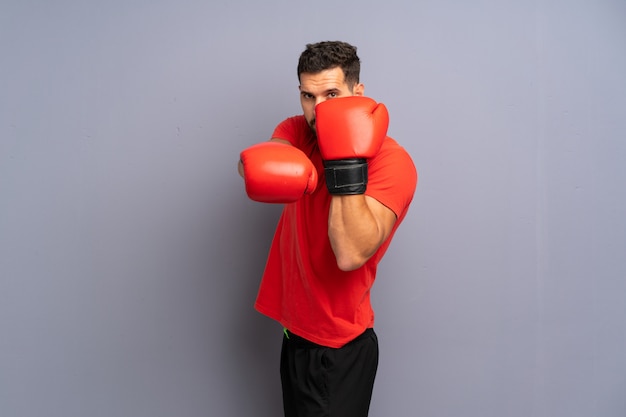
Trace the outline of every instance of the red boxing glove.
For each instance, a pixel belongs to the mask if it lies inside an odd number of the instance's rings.
[[[250,199],[261,202],[270,203],[289,203],[297,201],[305,194],[311,194],[317,186],[317,172],[312,162],[302,151],[291,145],[275,142],[264,142],[252,146],[241,152],[240,157],[243,167],[246,192]]]
[[[330,193],[337,195],[352,195],[365,193],[368,179],[367,160],[377,154],[387,133],[389,118],[386,107],[381,103],[377,103],[370,98],[359,96],[346,97],[327,100],[317,105],[315,109],[316,117],[316,128],[318,144],[324,161],[326,183]]]

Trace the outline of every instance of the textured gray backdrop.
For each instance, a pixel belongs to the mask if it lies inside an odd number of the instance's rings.
[[[278,362],[281,328],[252,308],[279,207],[248,202],[234,165],[242,148],[268,138],[278,121],[300,112],[295,68],[298,55],[309,41],[343,39],[359,46],[367,94],[387,104],[391,115],[390,133],[412,154],[421,176],[413,206],[381,266],[374,296],[382,354],[371,416],[484,417],[624,417],[626,405],[626,2],[615,0],[458,1],[450,0],[384,1],[140,1],[4,0],[0,5],[0,413],[1,417],[118,417],[280,416]]]

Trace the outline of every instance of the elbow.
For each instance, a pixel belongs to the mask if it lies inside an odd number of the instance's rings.
[[[372,250],[371,248],[365,249],[356,247],[353,245],[339,244],[331,239],[331,247],[335,256],[337,266],[341,271],[346,272],[354,271],[364,266],[375,253],[378,246]]]
[[[336,255],[337,265],[340,270],[344,272],[348,272],[353,271],[361,267],[367,262],[368,258],[362,256],[354,255]]]

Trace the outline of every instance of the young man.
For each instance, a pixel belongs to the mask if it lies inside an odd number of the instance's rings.
[[[238,169],[244,179],[247,195],[255,201],[285,204],[271,247],[255,306],[258,311],[278,321],[285,327],[281,357],[281,376],[285,416],[365,417],[368,413],[378,362],[378,341],[373,329],[374,315],[370,302],[370,291],[376,276],[376,270],[396,230],[406,214],[417,184],[417,174],[410,155],[392,139],[387,137],[388,115],[384,105],[364,96],[364,85],[359,81],[360,61],[353,46],[343,42],[321,42],[308,45],[298,61],[298,74],[303,115],[288,118],[278,125],[269,141],[255,145],[241,152]]]

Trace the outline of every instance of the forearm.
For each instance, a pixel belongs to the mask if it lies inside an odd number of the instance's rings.
[[[369,202],[365,195],[348,195],[346,196],[333,196],[330,208],[328,229],[331,246],[335,254],[339,268],[346,271],[357,269],[365,263],[375,252],[388,236],[395,217],[389,221],[388,214],[376,214],[375,210],[382,210],[374,205],[379,204],[372,199]]]

